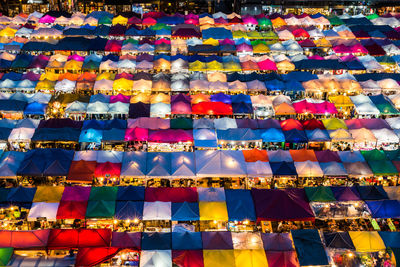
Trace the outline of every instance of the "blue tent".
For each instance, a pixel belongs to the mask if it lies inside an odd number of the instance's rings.
[[[201,232],[173,232],[172,235],[172,249],[175,250],[200,250],[203,248],[202,243]]]
[[[284,87],[285,85],[285,90],[286,92],[290,91],[295,92],[299,92],[306,91],[301,83],[301,82],[293,80],[288,80],[290,81],[286,81]]]
[[[182,24],[184,23],[184,17],[172,16],[163,16],[157,19],[157,23],[161,23],[169,25],[173,25]]]
[[[228,189],[225,190],[227,210],[228,210],[228,217],[230,221],[236,221],[234,220],[241,221],[246,220],[255,221],[257,218],[255,212],[254,205],[250,190],[238,189]]]
[[[368,206],[368,207],[371,212],[373,218],[399,218],[400,216],[400,202],[397,200],[381,200],[377,201],[365,201]]]
[[[170,162],[170,170],[171,176],[176,177],[174,178],[181,177],[186,177],[184,178],[192,177],[196,177],[196,171],[195,166],[194,153],[190,152],[173,152],[171,153]]]
[[[372,185],[374,186],[356,186],[358,192],[362,200],[381,200],[388,199],[388,196],[382,186],[376,186]]]
[[[252,104],[243,102],[238,102],[240,103],[232,103],[232,109],[234,114],[251,114],[253,113],[253,109]]]
[[[217,134],[218,140],[231,141],[253,141],[260,140],[262,139],[259,133],[259,131],[250,129],[248,128],[231,128],[233,129],[221,130],[217,130]]]
[[[270,91],[284,91],[285,89],[285,83],[277,79],[273,79],[275,80],[266,81],[265,84],[266,88]]]
[[[143,216],[143,210],[144,202],[142,201],[116,201],[116,204],[115,213],[114,217],[119,220],[132,220],[137,219],[142,220]]]
[[[348,163],[361,162],[365,162],[365,160],[360,151],[339,151],[338,153],[340,158],[343,163],[347,162]]]
[[[119,142],[119,141],[123,142],[125,139],[125,130],[123,129],[118,129],[114,128],[114,129],[107,130],[103,130],[103,135],[102,140],[103,142],[108,141],[115,141]]]
[[[355,248],[350,236],[348,232],[324,232],[323,235],[324,235],[325,243],[327,248],[338,249],[344,249],[355,250]]]
[[[80,142],[87,142],[91,143],[92,142],[97,143],[101,143],[102,139],[102,131],[100,130],[92,129],[88,129],[86,130],[82,130],[80,134],[79,141]]]
[[[63,31],[63,35],[66,36],[89,36],[94,35],[94,29],[90,29],[81,27],[82,28],[70,28]]]
[[[78,142],[79,140],[80,133],[80,129],[65,127],[67,128],[42,128],[36,129],[36,130],[31,140],[34,141],[67,141]]]
[[[307,143],[308,141],[307,137],[304,131],[302,131],[297,129],[293,129],[288,131],[283,131],[285,137],[285,141],[288,143]]]
[[[386,232],[380,231],[379,234],[381,237],[386,247],[395,248],[400,248],[400,232],[392,232],[384,231]]]
[[[117,197],[117,201],[143,201],[145,196],[145,187],[139,186],[119,186],[118,188]]]
[[[171,249],[171,233],[162,233],[156,232],[148,233],[144,232],[146,233],[142,233],[141,248],[143,250],[167,250]]]
[[[25,101],[11,100],[0,100],[0,111],[12,111],[16,112],[20,111],[20,112],[24,111],[25,108],[27,104]]]
[[[292,236],[295,248],[296,248],[297,255],[301,266],[316,265],[329,265],[328,259],[322,242],[319,235],[318,230],[314,229],[303,229],[301,230],[295,230],[291,231]]]
[[[0,127],[0,140],[8,140],[8,136],[9,137],[12,130],[13,129],[2,127]]]
[[[24,158],[24,152],[12,151],[8,151],[3,153],[0,159],[0,177],[7,177],[16,178],[17,174],[17,171],[20,165]]]
[[[250,95],[239,94],[237,95],[232,95],[231,98],[231,102],[234,103],[238,103],[242,102],[251,104],[252,103]]]
[[[323,142],[330,141],[331,139],[327,130],[323,130],[316,128],[318,129],[310,130],[305,130],[306,135],[308,140],[311,142]]]
[[[7,201],[13,203],[28,203],[32,202],[37,188],[35,187],[31,187],[29,188],[20,186],[20,187],[11,188],[7,196]]]
[[[114,120],[109,120],[105,121],[105,125],[104,128],[105,130],[116,129],[126,129],[127,127],[127,120],[117,119],[112,119]]]
[[[196,147],[217,147],[217,139],[216,134],[214,129],[194,129],[193,132],[194,143]]]
[[[176,221],[195,221],[199,220],[199,207],[197,202],[195,203],[187,202],[177,203],[173,202],[171,206],[171,220]]]
[[[224,39],[233,39],[232,33],[231,31],[224,28],[209,28],[202,31],[203,39],[207,39],[211,38],[215,39],[219,39],[223,40]]]
[[[138,151],[136,152],[125,152],[123,156],[121,171],[121,177],[144,177],[146,173],[146,161],[147,153],[145,152]]]
[[[155,177],[167,177],[171,176],[171,153],[165,153],[149,152],[147,153],[146,164],[147,167],[146,172],[146,176]]]
[[[104,129],[105,121],[99,120],[85,120],[83,123],[82,130],[90,129],[102,130]]]
[[[272,168],[273,175],[280,176],[296,176],[297,174],[296,169],[293,162],[270,162],[271,170]]]
[[[285,142],[285,137],[282,131],[283,130],[272,128],[271,128],[264,131],[265,130],[260,130],[262,140],[264,141],[262,142]]]
[[[45,113],[46,107],[47,109],[47,104],[40,103],[36,102],[31,102],[33,103],[30,103],[25,107],[24,114],[31,115],[44,115]]]

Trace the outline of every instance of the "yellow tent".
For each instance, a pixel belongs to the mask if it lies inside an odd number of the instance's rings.
[[[234,253],[236,266],[245,267],[266,267],[269,265],[268,264],[265,252],[263,249],[249,250],[245,249],[247,250],[234,250]]]
[[[136,103],[140,102],[148,104],[150,103],[150,94],[144,93],[140,93],[138,94],[132,95],[130,99],[130,103]]]
[[[276,64],[277,69],[283,71],[294,71],[295,69],[295,65],[291,62],[288,60],[284,60],[282,61],[281,61],[277,63]]]
[[[59,74],[52,72],[48,72],[43,74],[42,74],[39,80],[42,81],[46,80],[53,81],[57,81],[60,75],[61,74]]]
[[[251,40],[255,40],[264,38],[261,34],[260,32],[256,31],[251,31],[247,33],[247,38]]]
[[[330,47],[332,46],[330,42],[326,39],[324,38],[320,38],[322,39],[314,40],[315,45],[318,47]]]
[[[375,252],[383,250],[387,249],[386,248],[383,241],[380,236],[378,232],[356,231],[349,231],[349,234],[352,240],[357,252]]]
[[[121,78],[119,79],[114,81],[113,86],[113,90],[116,91],[128,91],[132,90],[133,86],[133,82],[134,81],[123,78]]]
[[[161,71],[162,70],[170,70],[171,68],[171,62],[163,58],[161,58],[154,61],[153,62],[153,69]]]
[[[320,81],[319,79],[313,79],[315,80],[310,80],[302,83],[303,86],[306,92],[309,91],[317,91],[322,92],[324,91],[324,87]]]
[[[3,37],[14,37],[16,32],[17,32],[17,29],[15,29],[7,27],[0,31],[0,36]]]
[[[97,81],[100,80],[105,79],[110,80],[114,80],[115,78],[115,74],[110,72],[103,72],[102,74],[98,75],[96,79]]]
[[[209,38],[209,39],[203,41],[203,45],[206,45],[219,46],[219,41],[213,38]]]
[[[344,79],[339,81],[340,87],[340,91],[348,93],[359,93],[363,92],[363,90],[360,84],[356,81],[349,79]]]
[[[80,71],[82,69],[83,63],[84,62],[74,60],[70,60],[65,63],[64,68],[66,70],[76,71]]]
[[[235,267],[235,255],[233,250],[203,250],[204,266],[205,267]]]
[[[39,202],[56,203],[60,202],[64,190],[64,186],[38,186],[35,194],[33,200],[33,202]]]
[[[60,69],[64,67],[65,63],[64,61],[53,60],[53,61],[48,62],[47,67],[46,65],[46,69],[52,68],[53,69]]]
[[[112,23],[114,25],[118,24],[125,25],[128,23],[128,18],[122,17],[124,16],[119,15],[119,16],[113,18]]]
[[[189,63],[189,70],[192,71],[205,71],[207,70],[207,66],[206,63],[196,60],[197,61]]]
[[[39,81],[36,85],[35,90],[38,91],[53,91],[54,89],[55,83],[56,82],[45,79],[47,80]]]
[[[199,18],[199,23],[200,25],[209,24],[214,24],[214,19],[206,16],[205,17]]]
[[[207,70],[208,71],[219,71],[224,69],[223,66],[223,64],[215,60],[212,61],[207,63],[206,62]]]
[[[223,221],[227,221],[228,219],[227,207],[225,202],[199,202],[200,221],[201,220],[212,220]]]
[[[240,72],[242,71],[242,67],[241,67],[240,63],[233,61],[229,61],[224,63],[223,62],[223,67],[224,71],[235,72]]]
[[[350,142],[354,141],[352,136],[347,130],[343,129],[339,129],[335,130],[329,132],[330,139],[331,137],[332,142],[339,142],[343,141],[346,142]]]
[[[218,82],[216,81],[223,82],[227,82],[227,77],[225,73],[219,72],[212,72],[207,74],[207,78],[209,82]]]
[[[263,43],[258,43],[257,45],[253,46],[253,53],[266,53],[270,51],[269,47],[265,44]]]
[[[247,38],[247,36],[246,32],[240,31],[234,31],[232,32],[233,38],[237,39],[244,38],[248,39]]]
[[[335,96],[329,96],[329,101],[333,103],[334,103],[337,108],[346,108],[353,107],[354,105],[349,96],[341,95],[337,95]]]
[[[278,27],[282,26],[287,25],[287,24],[284,19],[283,19],[279,17],[275,18],[277,19],[272,19],[271,21],[274,27]]]
[[[152,94],[150,97],[150,103],[152,104],[161,103],[170,104],[170,96],[167,94],[161,93],[157,93],[159,94]]]
[[[331,118],[329,119],[323,119],[322,122],[327,130],[345,129],[349,129],[344,121],[344,120],[336,118]]]

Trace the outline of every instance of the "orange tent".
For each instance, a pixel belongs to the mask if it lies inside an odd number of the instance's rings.
[[[266,150],[261,150],[254,148],[256,149],[248,150],[242,150],[244,157],[246,162],[254,162],[259,161],[268,162],[269,160],[268,155]]]
[[[289,150],[290,153],[294,162],[300,162],[311,161],[316,162],[318,161],[314,152],[314,150],[302,149],[298,150]]]
[[[71,81],[76,81],[79,77],[81,75],[77,74],[74,74],[67,72],[66,73],[60,74],[59,78],[58,76],[58,81],[63,81],[61,80],[67,79]]]
[[[275,113],[275,115],[292,115],[296,114],[296,112],[294,108],[290,105],[286,103],[282,103],[279,105],[274,107]]]

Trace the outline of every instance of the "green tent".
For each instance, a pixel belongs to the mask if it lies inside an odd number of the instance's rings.
[[[0,248],[0,266],[8,266],[8,262],[9,262],[13,254],[13,248]]]
[[[262,36],[260,32],[256,31],[249,31],[251,32],[247,32],[247,35],[248,39],[261,39],[265,37],[263,36]]]
[[[86,218],[111,218],[114,216],[115,212],[115,201],[109,201],[102,200],[98,201],[89,201],[87,207],[86,214]]]
[[[327,202],[336,201],[336,200],[330,187],[320,186],[316,187],[305,187],[305,192],[308,198],[309,202]]]
[[[375,149],[373,150],[365,151],[361,151],[361,153],[366,161],[379,161],[383,160],[383,161],[387,160],[386,156],[384,152],[384,151],[379,150]]]
[[[275,32],[271,31],[266,31],[268,32],[264,32],[260,33],[262,34],[262,38],[263,37],[266,39],[279,39],[279,38],[276,34]]]
[[[396,168],[393,164],[393,163],[387,160],[375,160],[373,161],[369,161],[367,162],[371,169],[374,175],[390,176],[399,174]]]
[[[400,161],[400,150],[398,149],[396,150],[385,150],[384,152],[388,160],[395,161]]]
[[[261,27],[272,26],[272,23],[270,19],[266,18],[261,18],[256,21],[258,21],[258,25]]]
[[[170,128],[173,129],[185,129],[185,130],[189,129],[193,129],[193,120],[188,118],[177,118],[175,119],[171,119],[170,122]]]
[[[365,17],[369,20],[370,20],[374,19],[379,18],[379,14],[378,16],[376,13],[372,13],[374,14],[371,14]]]
[[[261,44],[267,45],[265,41],[263,40],[253,40],[252,39],[251,44],[253,47],[258,45]]]
[[[150,29],[155,31],[163,29],[171,30],[171,27],[163,23],[158,23],[156,24],[151,26]]]
[[[92,187],[91,190],[90,194],[89,201],[102,201],[100,200],[107,201],[114,201],[116,200],[118,188],[116,187],[107,186],[103,186],[101,187]]]
[[[328,19],[331,25],[334,26],[343,25],[344,23],[340,18],[336,16],[331,16],[333,17],[328,17]]]
[[[102,24],[105,25],[111,25],[112,23],[112,19],[110,17],[106,16],[102,16],[98,21],[99,26],[100,25]]]
[[[380,104],[375,104],[380,113],[384,115],[395,115],[399,114],[399,111],[389,103],[384,103]]]
[[[134,45],[138,45],[139,44],[139,40],[130,38],[127,38],[129,39],[125,39],[123,42],[123,45],[129,44],[130,43]]]

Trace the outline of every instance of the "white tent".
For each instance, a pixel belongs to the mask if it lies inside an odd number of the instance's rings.
[[[196,150],[195,153],[197,177],[229,177],[246,176],[247,172],[244,157],[242,152],[240,151],[222,150],[218,151],[210,150]]]
[[[374,135],[377,140],[377,144],[378,146],[384,144],[384,143],[397,144],[400,142],[399,138],[392,130],[385,128],[381,128],[383,129],[372,129],[371,131]]]
[[[35,202],[37,203],[33,203],[28,215],[28,221],[34,221],[38,219],[39,218],[45,218],[49,221],[56,221],[56,217],[58,209],[59,203],[58,203],[57,203]]]
[[[154,202],[144,202],[143,216],[143,220],[171,220],[171,202],[164,202],[156,201]]]
[[[125,152],[119,151],[107,151],[101,150],[103,151],[98,151],[96,161],[99,163],[103,163],[107,162],[114,163],[120,163],[122,162],[123,154]]]
[[[81,160],[88,161],[96,161],[97,159],[97,153],[100,151],[91,150],[88,150],[84,151],[76,151],[74,155],[73,161],[77,161]]]
[[[8,141],[11,142],[19,142],[30,141],[36,129],[34,128],[26,128],[22,127],[20,128],[14,128],[11,132],[8,138]]]
[[[169,250],[142,250],[141,252],[140,263],[140,267],[172,267],[172,258],[171,251]]]
[[[263,241],[262,241],[260,233],[242,232],[232,232],[232,239],[233,247],[235,250],[252,249],[263,249]]]
[[[55,86],[54,88],[56,92],[70,93],[74,91],[76,85],[76,81],[72,81],[67,79],[63,79],[62,81],[58,81]]]
[[[220,130],[225,130],[235,128],[237,128],[237,124],[235,119],[231,118],[224,117],[222,118],[214,119],[214,128]]]
[[[171,114],[171,106],[170,104],[162,103],[158,103],[154,104],[151,104],[150,109],[150,116],[153,117],[159,117],[163,118],[170,114]]]
[[[321,168],[320,167],[318,162],[314,162],[307,160],[309,161],[299,162],[294,162],[295,168],[296,166],[296,171],[299,177],[321,177],[323,176],[323,172]]]
[[[95,101],[97,102],[90,103],[88,104],[87,109],[87,113],[90,114],[107,114],[109,109],[109,104],[101,102],[102,101]]]
[[[269,162],[255,161],[257,162],[246,162],[247,174],[252,177],[272,177],[273,174],[270,166]]]

